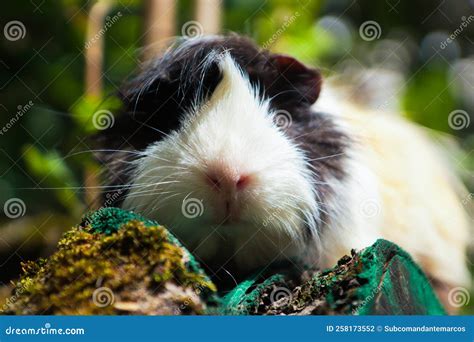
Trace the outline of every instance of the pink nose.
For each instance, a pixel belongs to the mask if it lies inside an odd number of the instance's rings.
[[[251,185],[252,181],[252,177],[248,174],[240,172],[234,168],[219,163],[209,167],[206,173],[206,181],[210,188],[215,192],[217,201],[215,204],[216,208],[216,219],[218,223],[238,221],[241,214],[241,196],[238,195]]]
[[[206,174],[208,183],[215,191],[225,191],[236,192],[241,191],[248,187],[251,181],[251,177],[248,175],[225,171],[218,172],[214,171],[211,171]]]

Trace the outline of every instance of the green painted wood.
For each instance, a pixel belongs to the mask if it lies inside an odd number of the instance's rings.
[[[362,315],[372,314],[383,315],[441,315],[446,314],[427,278],[421,269],[406,252],[391,242],[384,240],[379,240],[376,244],[362,252],[363,268],[360,276],[368,280],[367,284],[359,289],[358,297],[367,298],[362,306],[358,309],[358,313]]]
[[[374,245],[365,249],[359,253],[353,253],[351,257],[342,258],[334,268],[317,273],[311,279],[289,291],[284,287],[283,274],[263,280],[259,285],[254,278],[251,282],[255,289],[242,294],[243,289],[248,288],[248,282],[242,283],[243,287],[239,286],[225,297],[222,303],[222,313],[242,314],[285,314],[292,315],[325,314],[380,315],[442,315],[446,313],[431,286],[428,279],[420,268],[407,253],[396,245],[386,240],[378,240]],[[280,296],[276,295],[280,290]],[[283,294],[287,298],[281,298]]]

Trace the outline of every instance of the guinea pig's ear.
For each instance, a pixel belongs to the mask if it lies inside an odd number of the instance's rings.
[[[284,94],[287,98],[291,96],[293,101],[300,101],[312,105],[318,98],[321,90],[322,78],[320,72],[316,69],[308,67],[303,64],[294,58],[289,56],[277,54],[271,54],[269,60],[273,68],[275,68],[277,74],[277,78],[271,81],[270,91],[274,96],[278,96],[278,94]]]

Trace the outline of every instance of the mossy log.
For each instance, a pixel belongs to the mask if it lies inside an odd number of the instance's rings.
[[[351,256],[342,257],[334,268],[316,273],[307,280],[296,286],[289,285],[287,279],[282,275],[275,275],[260,282],[251,279],[241,284],[223,298],[220,309],[222,313],[230,314],[285,315],[316,315],[320,314],[331,315],[441,315],[445,313],[428,280],[422,271],[414,262],[409,255],[394,244],[385,240],[378,240],[375,244],[359,252],[352,251]]]
[[[306,272],[297,279],[285,272],[264,276],[255,276],[242,282],[232,290],[221,296],[217,288],[191,254],[162,226],[137,214],[115,208],[103,208],[86,216],[81,224],[68,232],[59,243],[57,251],[49,258],[23,264],[24,271],[11,297],[3,307],[3,312],[7,314],[199,314],[266,315],[353,314],[445,314],[444,310],[424,274],[407,253],[391,242],[379,240],[372,246],[341,259],[334,268],[316,272]]]

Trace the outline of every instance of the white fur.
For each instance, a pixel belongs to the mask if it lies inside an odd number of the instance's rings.
[[[316,109],[332,113],[333,117],[355,142],[348,154],[346,169],[350,176],[344,184],[333,184],[339,197],[349,197],[344,202],[349,208],[343,206],[337,198],[332,201],[335,214],[333,224],[321,238],[323,242],[323,262],[330,265],[343,255],[349,253],[351,248],[359,248],[367,246],[377,238],[383,238],[395,242],[410,253],[429,275],[448,284],[466,286],[469,282],[469,273],[466,266],[466,251],[470,240],[469,225],[459,197],[452,181],[451,167],[446,164],[434,148],[433,142],[428,139],[420,128],[395,115],[390,115],[357,107],[344,100],[344,94],[335,92],[331,87],[326,87],[316,105]],[[367,203],[371,204],[376,210],[368,215],[364,208]]]
[[[343,169],[346,170],[346,176],[343,181],[335,179],[328,180],[333,192],[333,198],[328,198],[326,206],[330,216],[330,224],[325,227],[321,236],[320,267],[332,267],[342,256],[350,253],[351,249],[360,250],[373,244],[377,239],[383,237],[380,231],[383,207],[381,201],[379,190],[380,185],[376,176],[369,166],[365,150],[358,138],[358,132],[354,132],[354,128],[347,124],[344,116],[349,115],[342,99],[343,93],[335,91],[331,86],[324,87],[317,102],[313,108],[321,115],[329,115],[338,127],[342,131],[352,140],[350,148],[346,149]]]
[[[131,190],[122,207],[139,211],[167,226],[193,252],[204,261],[217,260],[223,265],[232,257],[243,268],[261,266],[280,259],[300,257],[302,250],[303,226],[307,224],[316,236],[319,209],[314,191],[315,187],[303,153],[293,144],[275,124],[267,101],[259,100],[249,82],[228,54],[224,54],[220,63],[223,77],[208,102],[186,115],[182,128],[149,147],[145,152],[146,156],[137,161],[137,168]],[[223,224],[223,197],[206,183],[206,171],[214,167],[225,168],[232,172],[250,175],[252,183],[237,195],[237,201],[240,211],[239,222]],[[182,212],[186,200],[201,201],[203,209],[202,215],[188,219]]]

